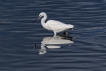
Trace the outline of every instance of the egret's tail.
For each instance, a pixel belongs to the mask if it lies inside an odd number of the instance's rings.
[[[74,27],[74,25],[70,25],[70,24],[67,26],[69,30],[72,30]]]

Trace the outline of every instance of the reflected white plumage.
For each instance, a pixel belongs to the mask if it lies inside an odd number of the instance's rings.
[[[65,24],[59,21],[53,20],[48,20],[46,23],[45,21],[47,18],[47,14],[45,12],[41,12],[38,17],[34,22],[37,20],[41,17],[43,17],[41,21],[42,26],[46,29],[49,30],[53,31],[54,33],[54,35],[55,37],[57,33],[65,31],[69,29],[75,28],[74,27],[74,25],[69,24]]]
[[[70,41],[67,36],[66,40],[64,37],[56,36],[54,37],[44,37],[41,43],[41,49],[39,50],[39,54],[43,54],[47,53],[47,50],[45,49],[49,48],[50,49],[62,48],[60,47],[63,45],[72,45],[70,44],[74,43],[71,39],[73,38],[70,38]],[[62,45],[61,45],[61,44],[62,44]],[[46,48],[46,47],[47,47],[47,48]]]

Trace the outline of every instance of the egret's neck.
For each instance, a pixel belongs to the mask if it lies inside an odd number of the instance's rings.
[[[45,20],[47,19],[47,15],[45,13],[44,16],[41,21],[41,24],[45,24]]]

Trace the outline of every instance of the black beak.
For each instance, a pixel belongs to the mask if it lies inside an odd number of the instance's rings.
[[[33,22],[33,23],[37,21],[41,16],[39,15]]]

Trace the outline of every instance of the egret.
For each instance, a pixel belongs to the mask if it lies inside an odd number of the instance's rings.
[[[35,19],[33,23],[40,18],[43,17],[41,21],[42,26],[46,29],[49,30],[53,31],[54,32],[54,36],[56,36],[57,33],[66,31],[67,30],[75,28],[74,27],[74,25],[62,23],[62,22],[54,20],[48,20],[46,23],[45,21],[47,18],[47,14],[45,12],[41,12],[37,18]]]

